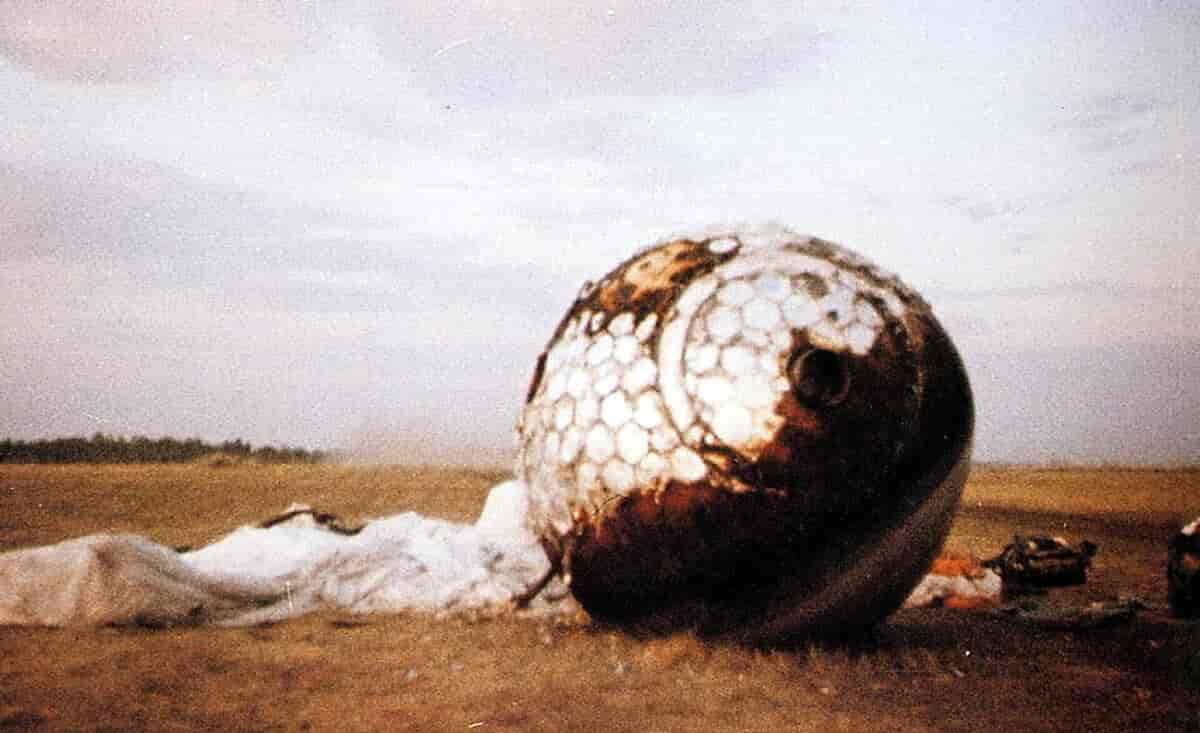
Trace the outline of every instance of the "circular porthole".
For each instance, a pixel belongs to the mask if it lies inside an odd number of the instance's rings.
[[[794,394],[799,401],[812,407],[826,407],[838,404],[844,400],[849,392],[850,378],[845,359],[842,355],[825,349],[808,349],[793,356],[788,366],[787,373]]]

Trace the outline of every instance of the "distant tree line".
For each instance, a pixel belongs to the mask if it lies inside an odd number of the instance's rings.
[[[326,453],[299,448],[263,446],[256,448],[240,439],[213,444],[194,438],[184,440],[168,437],[154,439],[142,436],[126,437],[95,433],[90,438],[72,437],[27,441],[6,439],[0,442],[0,463],[169,463],[203,461],[238,463],[317,463],[326,458]]]

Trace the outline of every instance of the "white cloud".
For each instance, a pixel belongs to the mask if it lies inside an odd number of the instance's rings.
[[[498,434],[537,348],[582,279],[600,275],[642,243],[715,221],[776,219],[857,248],[929,294],[976,369],[993,376],[1005,350],[1038,348],[1050,332],[1061,352],[1196,342],[1184,295],[1200,278],[1199,158],[1200,18],[1189,3],[1100,8],[1092,4],[882,7],[774,3],[660,4],[462,3],[421,7],[309,1],[284,7],[230,1],[218,4],[123,2],[85,13],[76,5],[12,2],[0,7],[0,101],[6,113],[0,165],[5,202],[0,307],[36,315],[1,332],[9,354],[4,380],[28,396],[0,416],[0,433],[83,430],[82,393],[128,416],[128,429],[205,430],[220,437],[252,424],[260,439],[332,441],[349,431],[412,422],[412,413],[435,411],[442,392],[489,403],[486,421]],[[53,385],[33,376],[42,357],[60,359],[78,394],[52,398]],[[193,394],[151,420],[151,392]],[[498,370],[473,358],[496,348],[496,333],[509,333]],[[108,369],[110,392],[88,391],[93,363]],[[988,409],[1008,416],[1028,407],[990,398]],[[448,437],[463,416],[450,409],[437,415]],[[146,373],[141,388],[123,387],[117,373]],[[1042,385],[1021,398],[1050,404]]]

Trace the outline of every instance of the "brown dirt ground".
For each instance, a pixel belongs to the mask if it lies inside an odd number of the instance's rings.
[[[711,643],[684,632],[655,636],[597,627],[578,619],[566,621],[466,618],[440,620],[414,615],[354,618],[329,612],[282,624],[241,629],[0,629],[0,730],[279,730],[782,731],[1200,731],[1200,624],[1172,619],[1165,613],[1165,540],[1181,521],[1200,514],[1200,472],[977,469],[947,547],[979,556],[992,555],[1018,531],[1060,534],[1070,540],[1091,539],[1101,547],[1087,586],[1055,590],[1041,601],[1076,604],[1134,593],[1152,606],[1130,624],[1084,632],[1048,632],[982,611],[931,609],[901,611],[869,637],[838,643],[758,650]],[[410,509],[470,521],[499,473],[395,467],[279,466],[200,466],[54,467],[0,466],[0,550],[51,542],[95,531],[133,531],[171,545],[199,545],[242,523],[256,521],[300,500],[354,519]]]

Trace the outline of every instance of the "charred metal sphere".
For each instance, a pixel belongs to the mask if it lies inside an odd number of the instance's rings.
[[[945,538],[969,465],[973,427],[972,397],[961,359],[944,331],[919,295],[844,247],[780,228],[724,230],[673,239],[639,252],[595,284],[586,284],[539,356],[519,424],[517,474],[530,486],[530,520],[579,601],[595,619],[617,623],[679,621],[708,633],[762,643],[810,633],[839,632],[876,623],[898,608],[928,567]]]
[[[1172,537],[1169,546],[1168,569],[1168,597],[1173,615],[1184,618],[1200,618],[1200,517]]]

